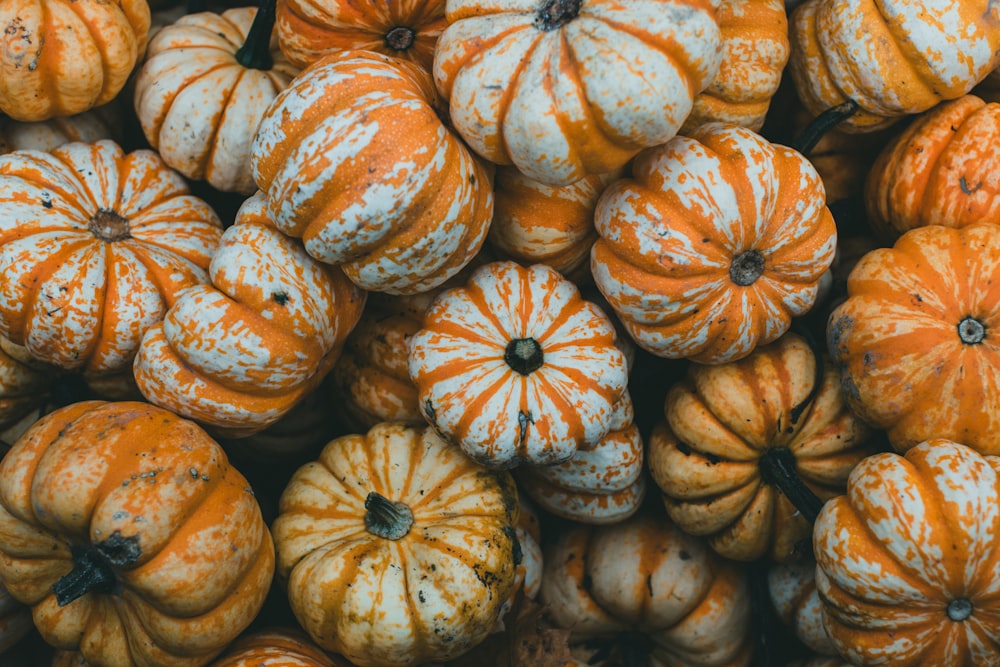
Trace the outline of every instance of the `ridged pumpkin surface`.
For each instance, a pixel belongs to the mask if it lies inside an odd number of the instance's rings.
[[[211,667],[351,667],[346,661],[333,658],[314,644],[301,631],[289,628],[269,628],[244,636],[230,647],[225,654],[211,664]]]
[[[205,201],[191,195],[183,177],[168,168],[153,151],[139,150],[128,154],[108,139],[91,144],[71,142],[50,152],[20,151],[0,156],[0,272],[4,277],[4,289],[0,291],[0,333],[28,350],[34,357],[63,368],[98,373],[114,373],[129,368],[144,330],[161,320],[182,289],[207,282],[206,268],[222,234],[220,218]]]

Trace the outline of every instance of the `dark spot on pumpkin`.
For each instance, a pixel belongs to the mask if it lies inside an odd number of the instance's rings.
[[[691,559],[691,555],[685,550],[681,550],[679,553],[679,557],[682,561],[686,561]]]
[[[418,590],[418,599],[420,603],[424,603],[426,602],[424,594],[422,590]]]
[[[581,585],[582,589],[589,592],[592,588],[593,583],[592,578],[590,574],[585,574],[581,581]]]
[[[53,206],[52,200],[48,199],[43,199],[41,203],[43,207],[47,209],[51,209]]]
[[[272,293],[270,298],[279,305],[284,307],[289,301],[289,297],[287,293],[279,290]]]
[[[651,597],[654,595],[653,591],[652,580],[652,576],[650,573],[646,578],[646,587],[648,592]]]

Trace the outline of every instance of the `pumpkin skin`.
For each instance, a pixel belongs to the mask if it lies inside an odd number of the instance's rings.
[[[814,560],[809,559],[799,562],[773,565],[767,572],[768,591],[772,604],[785,626],[793,630],[796,636],[803,644],[816,653],[829,656],[836,656],[837,652],[823,625],[822,614],[822,605],[815,582],[816,565]]]
[[[0,431],[4,430],[44,403],[54,380],[53,370],[33,361],[24,349],[11,343],[8,339],[0,337]]]
[[[305,634],[300,631],[288,628],[268,628],[243,637],[232,645],[225,654],[212,663],[210,667],[350,667],[349,663],[332,657],[313,644]]]
[[[643,148],[662,144],[674,136],[691,110],[694,96],[712,82],[721,62],[721,36],[715,17],[719,0],[679,0],[667,4],[636,1],[576,0],[564,2],[451,0],[446,11],[449,24],[438,40],[434,62],[434,80],[448,103],[454,128],[476,152],[496,164],[511,164],[528,177],[549,185],[567,185],[589,174],[602,174],[621,167]]]
[[[959,440],[985,454],[1000,454],[1000,396],[993,379],[1000,368],[996,334],[1000,329],[1000,297],[993,286],[1000,283],[1000,227],[991,223],[978,223],[959,229],[935,226],[914,229],[900,237],[892,248],[878,248],[861,257],[848,277],[846,300],[831,313],[827,328],[827,340],[831,358],[841,369],[843,393],[852,411],[874,427],[884,429],[892,446],[901,452],[933,436]]]
[[[661,492],[669,515],[685,531],[706,537],[711,548],[727,558],[748,562],[765,556],[784,563],[807,554],[811,525],[777,485],[772,466],[784,463],[821,501],[843,492],[851,468],[876,449],[867,427],[851,413],[841,396],[839,376],[827,360],[818,360],[804,339],[792,332],[740,361],[716,366],[690,365],[686,378],[671,387],[664,401],[665,418],[654,429],[648,441],[648,467]]]
[[[122,120],[117,104],[111,103],[98,108],[68,117],[59,117],[37,122],[21,122],[8,118],[0,117],[0,154],[18,150],[39,150],[48,151],[66,143],[77,142],[95,142],[105,138],[120,141],[121,137],[120,127]]]
[[[1000,530],[1000,459],[982,456],[967,446],[935,438],[911,448],[904,456],[893,453],[878,454],[860,463],[852,473],[846,494],[828,502],[816,521],[813,542],[817,561],[816,584],[823,603],[824,625],[838,652],[854,665],[937,665],[942,667],[992,664],[1000,652],[998,637],[1000,610],[995,584],[997,564],[996,536]]]
[[[145,333],[133,366],[137,386],[148,401],[211,427],[213,431],[228,437],[247,437],[275,423],[324,378],[339,356],[344,340],[361,315],[366,295],[347,280],[339,269],[318,263],[306,254],[301,243],[282,234],[268,216],[262,194],[258,194],[243,202],[234,225],[227,229],[209,267],[210,284],[186,290],[162,320]]]
[[[181,176],[166,167],[154,151],[140,150],[127,154],[110,139],[91,143],[69,143],[49,152],[19,151],[0,156],[0,205],[6,213],[0,220],[0,271],[9,281],[0,298],[0,334],[25,347],[33,357],[62,368],[97,374],[113,374],[129,368],[144,330],[162,318],[181,290],[207,281],[206,267],[221,238],[221,220],[206,202],[191,195]]]
[[[278,573],[286,583],[291,607],[300,624],[320,646],[343,655],[361,667],[410,665],[456,657],[487,637],[514,588],[516,564],[515,526],[518,508],[515,486],[508,473],[486,471],[438,436],[431,428],[383,422],[362,435],[349,435],[330,441],[317,460],[297,470],[282,494],[272,530],[278,553]],[[399,516],[388,518],[394,507]],[[408,514],[412,523],[401,521]]]
[[[906,1],[806,0],[789,17],[791,54],[788,69],[802,102],[813,116],[850,99],[859,105],[858,111],[840,124],[844,130],[861,132],[884,128],[904,115],[923,112],[942,101],[961,97],[997,67],[1000,50],[1000,16],[988,0],[942,0],[932,3],[913,3]]]
[[[955,100],[943,103],[920,116],[882,150],[867,177],[864,200],[871,226],[892,240],[912,228],[930,225],[961,227],[980,221],[1000,222],[1000,190],[993,176],[1000,167],[1000,150],[993,148],[1000,139],[1000,104],[986,102],[974,95],[966,95]]]
[[[77,650],[87,663],[117,667],[206,665],[250,623],[263,604],[274,569],[273,544],[247,480],[229,464],[224,451],[196,425],[148,403],[85,401],[50,413],[29,430],[0,462],[0,574],[13,597],[31,606],[35,625],[45,641],[58,649]],[[80,577],[98,570],[105,578],[102,582]]]
[[[0,7],[0,24],[6,27],[0,39],[0,112],[20,121],[38,121],[77,114],[110,101],[119,93],[145,48],[150,21],[150,10],[146,0],[123,0],[114,3],[101,0],[5,0]]]
[[[613,182],[599,198],[594,222],[600,237],[592,249],[591,267],[595,282],[637,344],[657,356],[717,364],[745,357],[757,346],[774,341],[788,329],[792,317],[806,313],[816,300],[820,278],[833,262],[837,236],[833,218],[826,206],[822,181],[807,159],[791,149],[770,143],[745,127],[711,122],[698,128],[690,137],[678,137],[637,157],[632,166],[632,177]]]
[[[282,232],[303,240],[307,252],[320,261],[340,265],[351,280],[364,289],[402,295],[426,291],[444,282],[471,261],[484,243],[493,209],[492,169],[472,155],[437,115],[445,109],[427,72],[410,62],[362,50],[329,55],[303,71],[266,111],[251,150],[251,166],[255,180],[266,195],[269,212]]]
[[[750,602],[747,581],[741,569],[714,556],[699,539],[686,535],[664,518],[638,514],[624,522],[608,526],[573,526],[560,534],[544,551],[544,567],[540,600],[548,606],[554,624],[572,630],[571,641],[592,637],[605,637],[631,630],[648,635],[653,645],[649,660],[650,667],[684,666],[733,667],[749,665],[753,647],[750,632]]]
[[[271,37],[268,67],[250,63],[256,49],[267,50],[263,44],[250,43],[245,54],[242,50],[258,9],[253,7],[239,7],[218,14],[207,12],[186,15],[159,31],[150,42],[144,63],[136,76],[134,96],[136,113],[146,138],[167,164],[191,179],[204,180],[218,190],[251,195],[258,189],[247,166],[252,140],[265,110],[298,71],[278,49],[276,37]]]
[[[429,72],[432,67],[435,44],[446,25],[444,0],[410,0],[385,4],[375,2],[353,3],[346,0],[324,0],[320,2],[306,2],[302,0],[279,0],[277,6],[276,34],[281,49],[292,63],[303,68],[330,53],[352,50],[367,50],[413,61]]]
[[[778,89],[782,73],[789,59],[788,20],[783,0],[721,0],[715,17],[720,29],[722,57],[719,69],[709,86],[694,98],[692,110],[679,132],[686,135],[702,124],[715,121],[736,124],[757,131],[762,127],[772,99]]]
[[[596,305],[581,298],[578,289],[552,268],[539,264],[526,268],[512,262],[493,262],[477,269],[464,287],[449,289],[437,297],[424,316],[423,328],[410,338],[408,358],[409,376],[417,388],[419,408],[427,421],[474,459],[491,467],[513,467],[523,462],[544,465],[568,460],[578,450],[593,446],[609,432],[614,419],[614,407],[626,390],[628,371],[624,353],[615,345],[616,332],[611,321]]]

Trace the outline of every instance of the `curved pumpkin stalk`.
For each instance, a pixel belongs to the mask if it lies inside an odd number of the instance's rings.
[[[790,143],[790,147],[804,155],[808,155],[819,141],[832,129],[855,114],[859,109],[858,103],[853,100],[849,99],[847,101],[827,109],[814,118],[798,136]]]
[[[260,0],[260,4],[244,43],[242,47],[236,52],[235,57],[239,64],[250,69],[267,70],[271,69],[274,65],[270,50],[270,41],[275,22],[276,12],[276,0]]]

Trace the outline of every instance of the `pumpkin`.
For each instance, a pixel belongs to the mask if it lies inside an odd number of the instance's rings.
[[[446,25],[444,0],[411,0],[393,3],[365,2],[351,2],[347,0],[324,0],[317,2],[306,2],[302,0],[278,0],[276,31],[281,49],[291,62],[302,68],[330,53],[362,49],[411,60],[427,71],[431,69],[436,41]]]
[[[191,195],[182,177],[167,167],[153,151],[139,150],[126,154],[114,141],[103,140],[93,143],[69,143],[48,152],[29,150],[0,155],[0,205],[6,213],[0,220],[0,270],[9,285],[0,295],[0,334],[25,347],[33,357],[62,368],[110,375],[129,368],[144,330],[161,319],[182,289],[207,282],[206,266],[222,235],[221,222],[207,202]]]
[[[223,450],[196,425],[148,403],[84,401],[52,412],[33,426],[0,462],[0,575],[12,596],[31,607],[35,626],[46,642],[61,650],[79,650],[82,659],[97,666],[205,665],[250,624],[262,606],[274,567],[273,545],[247,480],[230,466]]]
[[[740,361],[715,366],[691,365],[684,379],[670,387],[664,402],[664,419],[657,424],[649,439],[647,457],[650,473],[661,491],[668,514],[685,531],[706,537],[711,547],[726,558],[749,561],[764,557],[785,562],[807,555],[812,520],[824,500],[842,492],[852,467],[877,449],[866,426],[851,413],[841,396],[839,378],[831,363],[818,357],[803,338],[791,332]]]
[[[784,0],[721,0],[715,17],[720,29],[722,58],[719,69],[707,88],[694,98],[691,112],[679,132],[686,135],[704,123],[719,121],[740,125],[756,131],[762,127],[773,97],[778,89],[782,73],[789,58],[788,24]]]
[[[187,290],[166,313],[164,320],[145,332],[133,368],[137,386],[148,401],[211,427],[215,433],[228,437],[245,437],[261,431],[277,421],[323,380],[341,352],[344,340],[359,318],[366,294],[352,285],[339,269],[320,264],[307,255],[299,242],[282,234],[267,215],[263,196],[258,193],[241,205],[235,224],[227,229],[208,269],[211,283]]]
[[[150,21],[150,10],[146,0],[123,0],[114,3],[101,0],[5,0],[0,6],[0,25],[5,26],[0,44],[0,112],[20,121],[37,121],[80,113],[111,101],[120,91],[145,48]]]
[[[8,592],[2,581],[0,581],[0,656],[17,643],[33,629],[33,624],[30,608],[13,598]]]
[[[544,567],[540,600],[548,606],[554,624],[572,631],[571,642],[632,632],[646,636],[651,644],[648,660],[635,663],[659,667],[674,665],[717,667],[749,666],[753,645],[750,631],[750,598],[746,577],[738,566],[715,557],[698,538],[688,536],[664,518],[640,513],[621,523],[605,526],[569,526],[544,550]],[[635,647],[637,638],[632,633],[625,641]]]
[[[1000,64],[1000,16],[988,0],[942,0],[931,3],[913,3],[906,1],[808,0],[797,7],[789,18],[790,46],[789,72],[803,103],[813,116],[850,100],[858,104],[858,110],[841,124],[844,129],[861,132],[884,128],[903,115],[923,112],[942,101],[961,97]]]
[[[590,448],[579,450],[567,461],[547,466],[527,465],[520,467],[515,475],[521,489],[541,507],[552,514],[577,522],[591,524],[613,523],[626,519],[638,510],[646,495],[646,479],[643,474],[644,466],[643,442],[638,428],[633,422],[633,408],[631,399],[627,393],[619,401],[615,409],[615,418],[607,435]]]
[[[998,564],[995,535],[1000,528],[1000,459],[984,457],[964,445],[938,438],[915,445],[904,456],[885,452],[862,461],[851,474],[846,494],[827,503],[817,520],[813,540],[817,562],[816,583],[822,601],[824,625],[838,652],[855,665],[934,665],[942,667],[991,664],[1000,652],[1000,607],[995,590],[995,574]]]
[[[515,529],[518,507],[514,484],[508,473],[487,471],[438,436],[431,428],[384,422],[361,434],[343,436],[328,443],[316,461],[303,465],[291,478],[280,497],[279,514],[272,525],[278,556],[278,573],[287,586],[290,605],[300,624],[319,646],[341,654],[360,666],[393,667],[454,658],[486,638],[514,589],[517,552]]]
[[[217,190],[251,195],[257,188],[247,167],[252,140],[265,110],[299,70],[284,58],[271,34],[274,17],[274,4],[265,3],[263,11],[250,6],[230,9],[220,14],[205,12],[186,15],[159,31],[149,44],[144,62],[135,79],[134,94],[136,113],[146,138],[167,164],[191,179],[206,181]]]
[[[594,222],[600,237],[592,249],[591,266],[595,282],[638,345],[657,356],[717,364],[745,357],[757,346],[774,341],[790,327],[791,318],[808,312],[817,297],[819,277],[832,265],[836,247],[836,227],[826,204],[821,180],[806,158],[789,148],[772,144],[747,128],[711,122],[698,128],[690,137],[677,137],[638,156],[632,166],[632,177],[613,182],[598,199]]]
[[[364,289],[402,295],[426,291],[444,282],[471,261],[485,240],[493,208],[491,169],[473,156],[438,116],[444,109],[429,74],[411,62],[365,51],[349,51],[327,56],[303,71],[277,98],[265,114],[252,146],[250,164],[256,181],[267,198],[268,210],[280,230],[303,241],[307,253],[323,262],[341,265],[347,277]]]
[[[7,428],[44,403],[54,381],[54,375],[51,370],[31,359],[24,349],[11,343],[8,339],[0,337],[0,431]]]
[[[992,147],[1000,138],[1000,103],[987,103],[972,94],[944,103],[920,116],[890,142],[880,153],[867,178],[864,200],[871,225],[887,237],[894,238],[914,227],[933,225],[960,227],[979,221],[1000,222],[1000,187],[995,185],[993,175],[1000,167],[1000,152]]]
[[[211,667],[351,667],[347,662],[330,656],[312,643],[306,635],[297,629],[285,628],[267,628],[242,637],[236,642],[220,657],[211,663]]]
[[[540,263],[550,266],[578,284],[589,282],[589,258],[591,247],[598,237],[592,220],[598,198],[608,184],[622,175],[622,170],[617,170],[604,174],[586,176],[575,182],[561,187],[550,186],[525,176],[512,166],[497,168],[494,189],[494,213],[488,236],[491,246],[503,256],[523,264]]]
[[[534,2],[481,2],[477,0],[454,0],[445,7],[449,24],[438,40],[434,61],[434,80],[448,103],[453,125],[474,151],[496,164],[511,164],[528,177],[549,185],[567,185],[589,174],[607,173],[626,164],[640,149],[664,143],[674,136],[692,109],[693,97],[711,83],[721,62],[721,34],[715,18],[718,0],[679,0],[668,4],[633,1],[577,0]]]
[[[840,367],[844,397],[853,412],[876,428],[885,429],[892,446],[901,452],[933,436],[959,440],[985,454],[1000,454],[1000,394],[993,379],[1000,368],[995,339],[1000,327],[1000,303],[992,284],[1000,284],[1000,225],[979,223],[959,229],[937,226],[917,228],[901,236],[892,248],[876,248],[862,257],[849,275],[846,300],[831,313],[826,333],[831,359]]]
[[[815,583],[816,563],[810,558],[799,562],[776,564],[769,568],[767,574],[768,593],[773,607],[787,628],[791,629],[799,640],[813,652],[829,656],[836,656],[837,652],[823,625],[822,614],[822,605]]]
[[[426,312],[422,328],[409,339],[408,374],[417,388],[419,408],[427,421],[470,456],[489,467],[513,467],[523,462],[543,465],[564,461],[601,440],[611,429],[615,406],[627,388],[628,372],[624,354],[615,344],[616,332],[610,319],[593,303],[582,299],[578,289],[553,269],[540,263],[527,268],[512,262],[493,262],[474,271],[467,284],[441,293]]]
[[[121,140],[121,115],[118,104],[112,103],[68,117],[58,117],[43,121],[31,122],[22,122],[0,116],[0,154],[18,150],[34,149],[48,151],[63,144],[77,141],[86,142],[94,142],[103,139]]]

